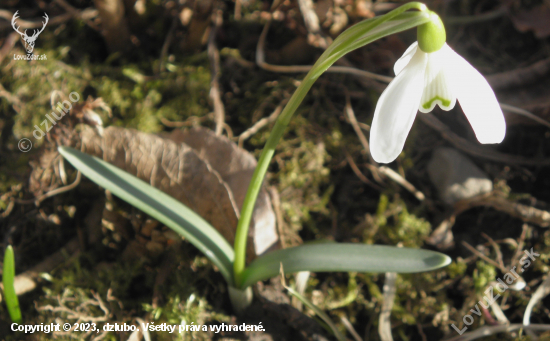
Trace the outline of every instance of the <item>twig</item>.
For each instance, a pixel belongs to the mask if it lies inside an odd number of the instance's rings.
[[[393,341],[391,330],[391,325],[390,320],[391,310],[393,306],[396,293],[396,285],[397,273],[385,273],[385,280],[383,288],[383,301],[379,318],[379,326],[378,331],[381,341]]]
[[[468,16],[461,16],[449,17],[445,18],[445,23],[448,25],[463,25],[476,23],[483,22],[496,19],[503,16],[507,14],[507,10],[506,6],[501,6],[495,10],[489,12]]]
[[[526,110],[510,105],[502,103],[500,103],[501,108],[506,111],[516,114],[524,116],[537,122],[548,127],[550,127],[550,122],[547,121],[537,116]]]
[[[5,218],[9,216],[13,209],[15,205],[14,201],[9,201],[9,202],[5,210],[0,214],[0,218],[4,219]]]
[[[341,320],[343,324],[346,329],[353,337],[356,341],[362,341],[361,337],[359,335],[355,329],[354,329],[352,324],[350,322],[345,316],[341,316]]]
[[[361,181],[367,184],[375,189],[382,192],[382,188],[369,180],[360,170],[349,153],[345,149],[344,151],[346,158],[346,159],[352,170]]]
[[[370,154],[370,150],[368,142],[358,124],[349,100],[349,96],[346,96],[346,113],[348,118],[358,137],[369,157],[372,165],[366,165],[371,171],[374,177],[378,182],[382,182],[380,176],[382,174],[399,184],[414,195],[418,200],[423,201],[425,198],[424,194],[416,189],[413,185],[396,172],[389,168],[384,166],[379,167]]]
[[[283,215],[281,209],[280,199],[278,191],[275,187],[271,186],[269,189],[269,193],[274,211],[276,216],[276,220],[277,230],[279,234],[279,239],[282,249],[285,249],[287,247],[286,242],[284,236],[284,226]]]
[[[463,240],[462,244],[477,256],[481,258],[487,262],[493,265],[501,270],[501,272],[506,273],[508,272],[508,269],[489,258],[466,242],[464,241]],[[525,282],[523,278],[519,276],[516,283],[512,286],[509,287],[513,290],[518,291],[522,290],[525,286]]]
[[[516,264],[520,259],[524,255],[523,250],[524,245],[526,236],[529,229],[529,228],[528,224],[524,223],[522,226],[522,232],[519,238],[515,253],[511,259],[511,263]]]
[[[515,87],[522,87],[526,85],[531,84],[544,77],[550,70],[550,58],[546,58],[528,66],[490,75],[486,77],[490,85],[495,89],[505,89]]]
[[[288,101],[287,98],[280,103],[269,117],[263,118],[255,123],[254,125],[243,132],[238,138],[238,146],[242,148],[244,141],[249,138],[261,129],[272,122],[274,122],[277,118]]]
[[[504,163],[518,165],[550,165],[550,159],[533,159],[515,155],[506,154],[494,151],[489,148],[471,142],[459,136],[450,130],[451,129],[430,113],[424,113],[417,116],[422,122],[440,133],[443,138],[449,142],[456,148],[471,155],[484,159]]]
[[[256,64],[260,67],[268,71],[286,73],[304,73],[309,71],[313,66],[286,66],[272,65],[265,62],[264,47],[270,24],[269,20],[264,27],[259,39],[256,51]],[[366,78],[374,79],[382,82],[389,83],[393,78],[346,66],[332,66],[325,72],[336,73],[344,73]]]
[[[71,190],[78,186],[81,180],[81,175],[80,171],[77,171],[77,175],[75,181],[71,184],[50,191],[45,194],[33,199],[24,200],[18,199],[11,199],[15,202],[19,204],[30,204],[34,203],[37,207],[39,204],[46,199],[54,196]]]
[[[455,214],[458,214],[473,207],[482,206],[487,206],[508,214],[509,215],[523,220],[524,222],[538,225],[542,227],[546,227],[550,226],[550,212],[542,210],[529,206],[509,201],[507,199],[491,193],[490,194],[486,194],[469,199],[461,200],[455,204]]]
[[[489,236],[483,232],[480,234],[489,241],[489,242],[493,247],[497,256],[497,260],[501,267],[502,268],[504,268],[504,265],[502,253],[501,254],[500,248],[496,242]]]
[[[462,244],[467,248],[473,253],[480,258],[491,264],[499,269],[504,273],[508,272],[508,270],[503,266],[502,266],[479,251],[465,241],[462,241]]]
[[[420,201],[421,201],[425,200],[425,196],[422,192],[418,190],[409,182],[399,174],[390,168],[386,167],[387,166],[383,166],[378,168],[380,172],[406,189],[410,192]]]
[[[495,334],[505,332],[510,332],[515,331],[521,329],[537,331],[546,331],[550,330],[550,324],[532,324],[527,326],[522,324],[511,324],[509,325],[485,326],[474,331],[465,333],[462,335],[454,337],[450,339],[446,339],[445,341],[468,341],[477,339],[482,337],[486,337]]]
[[[165,64],[166,56],[168,53],[169,48],[174,36],[175,31],[177,27],[177,24],[179,19],[176,17],[174,17],[170,28],[168,32],[162,47],[161,52],[159,59],[159,66],[158,70],[157,75],[165,71],[166,69]]]
[[[369,158],[370,162],[375,165],[378,165],[371,155],[370,151],[370,147],[368,142],[359,125],[354,113],[353,109],[351,105],[350,99],[348,94],[346,94],[346,104],[345,109],[347,117],[362,145]]]
[[[213,18],[214,26],[211,31],[208,42],[208,47],[207,49],[210,62],[212,75],[210,97],[213,103],[216,125],[215,132],[218,136],[222,134],[225,120],[225,111],[221,96],[219,83],[220,67],[220,59],[219,52],[216,46],[215,39],[218,30],[222,23],[222,10],[217,10]]]
[[[303,17],[305,25],[308,31],[308,43],[314,46],[319,47],[326,49],[329,45],[329,41],[321,35],[321,31],[319,23],[319,19],[314,9],[313,0],[298,0],[299,7]]]
[[[534,306],[550,293],[550,273],[541,285],[537,289],[531,298],[527,306],[524,314],[523,323],[525,325],[530,325],[530,317]]]
[[[498,324],[509,324],[510,322],[502,310],[499,304],[490,304],[492,311],[493,309],[494,314],[498,321],[499,322],[497,322],[493,320],[495,325]],[[497,282],[492,282],[491,285],[496,285]],[[482,306],[481,307],[482,309],[486,309]],[[486,313],[490,316],[489,312]]]
[[[74,182],[73,183],[63,187],[58,188],[47,193],[37,198],[35,201],[36,206],[39,206],[40,203],[46,199],[54,196],[71,190],[77,187],[79,184],[81,180],[81,172],[77,170],[77,174]]]

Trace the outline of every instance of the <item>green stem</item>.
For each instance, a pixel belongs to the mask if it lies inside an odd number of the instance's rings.
[[[237,228],[234,247],[235,252],[234,269],[234,277],[236,288],[240,287],[242,280],[242,274],[245,268],[247,238],[249,226],[251,219],[255,203],[270,162],[274,154],[276,147],[291,119],[293,114],[300,104],[315,81],[308,74],[294,93],[276,122],[265,145],[253,175],[241,210],[241,214]]]
[[[296,90],[277,120],[263,150],[251,180],[241,211],[236,233],[234,247],[235,254],[234,265],[234,283],[236,288],[240,288],[243,281],[242,277],[246,264],[246,248],[248,232],[256,200],[260,190],[266,173],[276,147],[293,115],[318,77],[343,55],[382,37],[408,29],[428,22],[428,16],[417,16],[410,18],[404,12],[410,9],[417,9],[424,12],[427,8],[424,4],[417,2],[410,2],[392,11],[381,17],[365,21],[354,26],[342,33],[322,55],[315,64]],[[368,32],[388,21],[399,19],[405,21],[371,35],[364,35]]]

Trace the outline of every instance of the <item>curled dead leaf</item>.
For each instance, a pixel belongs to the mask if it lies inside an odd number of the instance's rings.
[[[250,181],[257,164],[256,160],[253,155],[241,148],[224,136],[217,136],[213,131],[202,128],[196,128],[186,131],[176,130],[171,133],[170,139],[176,142],[184,143],[192,148],[215,169],[229,187],[239,211],[242,207]],[[277,246],[278,238],[276,230],[276,217],[272,207],[271,200],[265,188],[262,188],[258,196],[253,215],[249,235],[254,241],[254,248],[257,255]]]
[[[229,242],[233,243],[240,209],[256,163],[254,157],[225,138],[217,136],[205,129],[196,129],[175,134],[172,140],[126,128],[108,127],[100,134],[96,130],[86,126],[81,135],[81,147],[84,152],[98,157],[134,175],[175,198],[189,207],[215,227]],[[278,240],[275,224],[275,217],[268,194],[263,190],[259,197],[253,217],[248,248],[249,260],[275,246]]]

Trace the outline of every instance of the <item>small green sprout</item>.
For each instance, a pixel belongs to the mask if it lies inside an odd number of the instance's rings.
[[[21,322],[22,318],[21,312],[17,296],[15,292],[14,282],[15,276],[15,264],[13,248],[10,244],[5,251],[3,269],[2,279],[4,292],[4,299],[11,319],[13,323],[17,323]]]

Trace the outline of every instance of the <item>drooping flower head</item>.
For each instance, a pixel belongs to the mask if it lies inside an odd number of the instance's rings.
[[[499,143],[504,139],[506,128],[503,113],[492,89],[484,77],[463,58],[447,46],[444,26],[437,14],[429,12],[431,21],[418,27],[418,41],[412,44],[394,66],[395,78],[381,95],[376,107],[370,134],[370,142],[371,154],[375,161],[382,163],[389,163],[395,160],[402,151],[407,136],[412,126],[418,110],[424,113],[432,111],[436,105],[446,111],[453,109],[458,100],[480,143]]]

